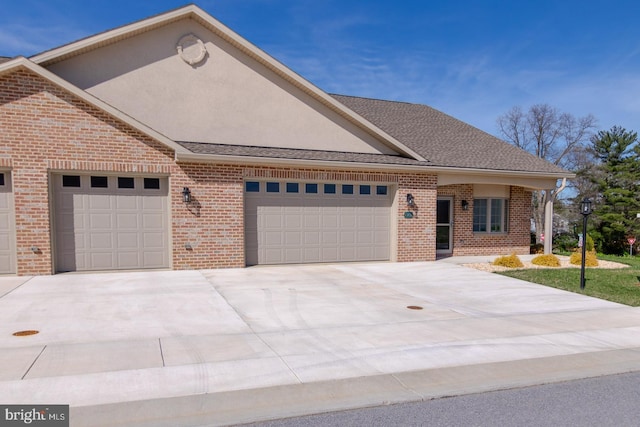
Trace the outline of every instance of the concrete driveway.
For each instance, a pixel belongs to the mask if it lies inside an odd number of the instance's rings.
[[[450,260],[425,263],[378,263],[281,266],[199,271],[162,271],[0,278],[0,403],[71,404],[72,425],[223,425],[323,411],[430,398],[640,370],[640,309],[629,307],[463,267]],[[14,331],[37,330],[35,335],[13,336]]]

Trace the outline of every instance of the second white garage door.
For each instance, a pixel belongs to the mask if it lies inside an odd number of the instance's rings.
[[[53,175],[56,249],[56,271],[71,271],[155,268],[169,267],[168,178],[147,177],[88,175],[69,175]]]
[[[247,265],[269,264],[390,260],[392,186],[373,184],[285,182],[246,181],[245,186],[245,217],[246,255]]]

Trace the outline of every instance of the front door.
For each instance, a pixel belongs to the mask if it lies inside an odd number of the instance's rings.
[[[436,243],[436,254],[451,254],[453,250],[453,212],[452,208],[453,204],[453,199],[450,197],[437,198]]]

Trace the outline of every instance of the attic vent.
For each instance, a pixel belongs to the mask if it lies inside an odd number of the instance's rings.
[[[189,34],[180,38],[176,47],[178,53],[183,60],[188,64],[193,66],[202,62],[205,58],[207,54],[206,48],[202,40],[197,37],[193,34]]]

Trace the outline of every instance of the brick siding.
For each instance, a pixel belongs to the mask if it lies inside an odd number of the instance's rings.
[[[130,173],[169,177],[172,265],[173,269],[198,269],[245,266],[243,184],[245,179],[264,178],[387,183],[396,189],[396,213],[393,225],[397,239],[393,244],[393,258],[398,261],[426,261],[435,259],[435,221],[436,195],[444,193],[470,199],[470,186],[454,186],[437,188],[437,175],[424,173],[359,172],[346,170],[275,167],[175,162],[172,150],[121,121],[79,99],[72,94],[28,71],[20,70],[0,77],[0,168],[11,171],[14,197],[17,264],[17,275],[52,274],[55,268],[52,241],[50,174],[68,172]],[[510,233],[506,236],[474,236],[471,232],[471,211],[462,211],[456,206],[456,215],[454,255],[492,253],[501,246],[520,253],[527,247],[529,225],[519,212],[526,210],[531,194],[515,187],[512,191]],[[416,207],[413,218],[405,218],[407,192],[415,197]],[[193,201],[189,204],[183,203],[181,193],[183,187],[190,187]]]
[[[453,197],[454,216],[453,237],[453,256],[480,255],[529,254],[531,206],[531,192],[521,187],[512,186],[510,191],[508,232],[503,234],[473,233],[473,184],[464,185],[451,185],[438,187],[438,196],[448,196]],[[468,210],[462,210],[462,200],[468,201],[469,205]]]

